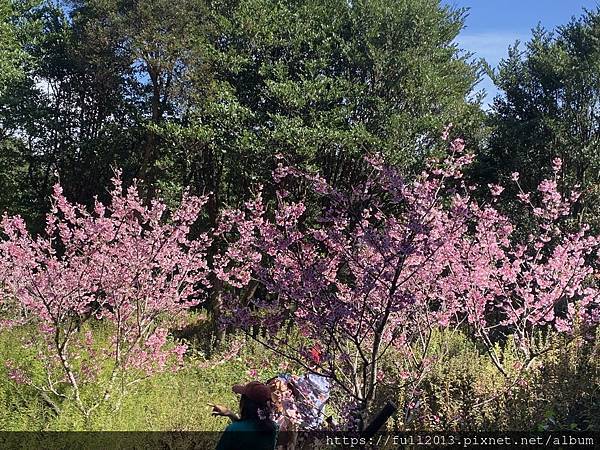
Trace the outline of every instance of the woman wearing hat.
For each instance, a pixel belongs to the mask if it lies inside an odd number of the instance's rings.
[[[212,415],[228,417],[233,421],[225,430],[215,450],[245,450],[249,449],[260,450],[273,450],[276,446],[278,427],[272,419],[272,389],[267,385],[258,381],[254,381],[243,385],[234,385],[232,390],[241,396],[239,408],[240,412],[239,416],[235,414],[226,407],[219,405],[209,405],[213,407]]]

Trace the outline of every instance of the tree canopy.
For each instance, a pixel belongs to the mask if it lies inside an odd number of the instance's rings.
[[[495,99],[490,120],[492,133],[489,145],[487,158],[483,160],[486,172],[493,177],[508,177],[512,171],[522,172],[524,184],[529,188],[534,186],[551,172],[551,162],[556,156],[564,160],[563,172],[569,186],[580,184],[586,191],[587,202],[579,207],[578,213],[593,221],[598,217],[597,203],[600,168],[600,40],[600,11],[591,11],[552,32],[539,27],[533,31],[533,38],[522,47],[517,43],[510,50],[508,58],[502,61],[494,80],[503,93]]]
[[[40,217],[47,207],[48,189],[58,178],[73,199],[89,205],[96,194],[104,198],[115,165],[123,168],[125,179],[140,178],[149,196],[161,190],[166,199],[176,199],[185,185],[197,194],[213,192],[208,210],[213,222],[221,205],[239,202],[252,186],[268,178],[278,153],[299,166],[321,170],[331,184],[347,183],[361,174],[361,156],[377,149],[400,167],[417,168],[434,145],[445,123],[454,122],[456,130],[476,143],[480,136],[479,126],[483,117],[474,90],[480,68],[453,42],[463,26],[466,11],[439,5],[438,0],[334,2],[257,0],[223,1],[180,0],[118,1],[77,0],[68,2],[43,2],[30,8],[42,30],[37,38],[19,46],[12,28],[2,34],[18,53],[28,57],[33,63],[12,85],[2,107],[3,146],[10,141],[26,179],[27,190],[26,198],[10,198],[3,192],[2,207]],[[9,17],[13,2],[3,9]]]

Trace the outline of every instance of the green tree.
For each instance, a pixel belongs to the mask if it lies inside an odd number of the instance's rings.
[[[27,213],[24,199],[27,194],[27,184],[23,182],[27,168],[26,162],[21,152],[21,142],[13,133],[8,105],[19,101],[19,96],[15,87],[24,81],[35,62],[26,51],[28,44],[35,41],[39,35],[39,23],[36,19],[35,11],[39,5],[39,1],[21,0],[0,0],[0,212],[10,209],[20,213]]]
[[[508,58],[502,61],[494,80],[503,93],[495,99],[490,121],[493,130],[483,164],[487,177],[505,179],[514,171],[521,172],[522,181],[527,189],[535,188],[539,182],[550,174],[553,157],[559,157],[564,161],[563,170],[567,186],[580,185],[587,191],[587,201],[578,208],[579,219],[595,220],[598,216],[600,165],[600,10],[586,11],[584,15],[557,29],[554,34],[540,27],[533,31],[533,37],[521,51],[518,43],[510,49]]]
[[[211,8],[219,23],[210,39],[216,52],[215,69],[218,79],[225,81],[233,95],[234,111],[247,110],[257,142],[258,150],[245,166],[263,165],[272,154],[280,152],[296,162],[320,168],[332,183],[355,177],[359,157],[369,151],[382,151],[397,165],[411,166],[422,160],[423,153],[435,143],[444,125],[451,122],[470,137],[476,134],[473,125],[480,119],[478,102],[467,100],[478,78],[478,67],[468,63],[466,54],[461,54],[452,42],[462,28],[465,11],[441,6],[437,0],[366,0],[353,2],[308,0],[285,2],[274,0],[243,0],[239,1],[214,1]]]
[[[202,26],[204,9],[202,2],[195,0],[170,0],[118,1],[74,0],[71,15],[74,22],[83,32],[89,45],[104,49],[116,59],[123,61],[127,67],[122,69],[129,72],[132,99],[137,109],[144,131],[144,136],[137,149],[139,166],[137,175],[144,180],[148,189],[147,196],[152,196],[157,180],[156,163],[161,153],[160,135],[156,132],[166,120],[173,120],[181,116],[180,92],[194,52],[203,38]]]
[[[106,189],[114,166],[123,167],[128,173],[132,173],[132,153],[140,134],[136,108],[129,98],[132,77],[128,66],[114,51],[114,42],[107,46],[98,46],[87,38],[83,29],[69,19],[61,7],[46,2],[31,12],[42,29],[37,39],[29,39],[23,47],[32,63],[25,76],[13,84],[2,100],[1,119],[5,142],[10,142],[14,155],[23,162],[24,172],[21,176],[20,203],[15,208],[26,208],[33,219],[40,218],[46,208],[51,185],[59,178],[66,187],[67,195],[81,203],[89,203],[94,195],[107,196]]]
[[[23,39],[27,34],[30,24],[27,20],[27,14],[36,4],[30,1],[12,0],[0,0],[0,94],[3,94],[10,85],[24,76],[24,65],[27,61],[27,54],[23,48]]]
[[[179,116],[175,115],[162,122],[160,134],[165,145],[157,161],[160,184],[167,190],[190,184],[198,193],[212,191],[215,211],[224,203],[238,203],[257,182],[268,180],[278,153],[293,164],[320,170],[332,184],[349,185],[361,172],[361,155],[380,150],[396,165],[415,168],[438,140],[441,131],[449,121],[475,145],[481,138],[480,124],[483,118],[474,86],[478,79],[479,65],[468,62],[470,55],[461,52],[453,42],[463,25],[465,11],[441,6],[437,0],[347,1],[211,0],[206,7],[206,22],[201,28],[205,37],[196,40],[187,60],[184,88],[178,92]]]
[[[459,132],[476,141],[481,117],[478,101],[471,99],[479,70],[452,42],[462,27],[465,11],[441,6],[437,0],[300,1],[258,0],[223,1],[177,0],[126,1],[74,0],[57,8],[47,3],[44,15],[44,38],[28,50],[42,62],[28,78],[29,86],[20,96],[26,107],[10,110],[11,121],[26,129],[32,183],[41,194],[55,171],[72,190],[72,197],[84,203],[103,188],[111,163],[130,166],[130,172],[144,179],[150,195],[158,187],[173,193],[189,183],[196,192],[214,192],[209,213],[213,221],[223,203],[237,203],[258,181],[268,179],[276,154],[282,154],[292,163],[320,169],[333,184],[347,183],[360,174],[360,157],[369,151],[383,151],[395,164],[414,167],[433,146],[445,124],[452,121]]]

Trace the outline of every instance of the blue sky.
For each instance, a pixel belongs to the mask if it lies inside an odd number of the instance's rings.
[[[465,27],[457,39],[460,47],[475,53],[475,57],[482,57],[490,64],[495,67],[501,59],[507,55],[508,46],[513,44],[517,39],[523,42],[527,41],[531,35],[531,30],[540,22],[545,28],[550,29],[569,22],[572,16],[580,16],[583,12],[583,8],[594,9],[600,5],[600,0],[447,0],[442,0],[442,3],[458,7],[470,7]],[[488,94],[486,100],[488,104],[497,92],[490,80],[486,77],[478,87],[486,90]]]

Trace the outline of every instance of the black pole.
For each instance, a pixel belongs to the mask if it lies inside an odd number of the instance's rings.
[[[385,405],[377,415],[373,419],[366,428],[362,431],[362,437],[369,439],[375,435],[383,426],[387,421],[397,410],[397,406],[390,400]]]

